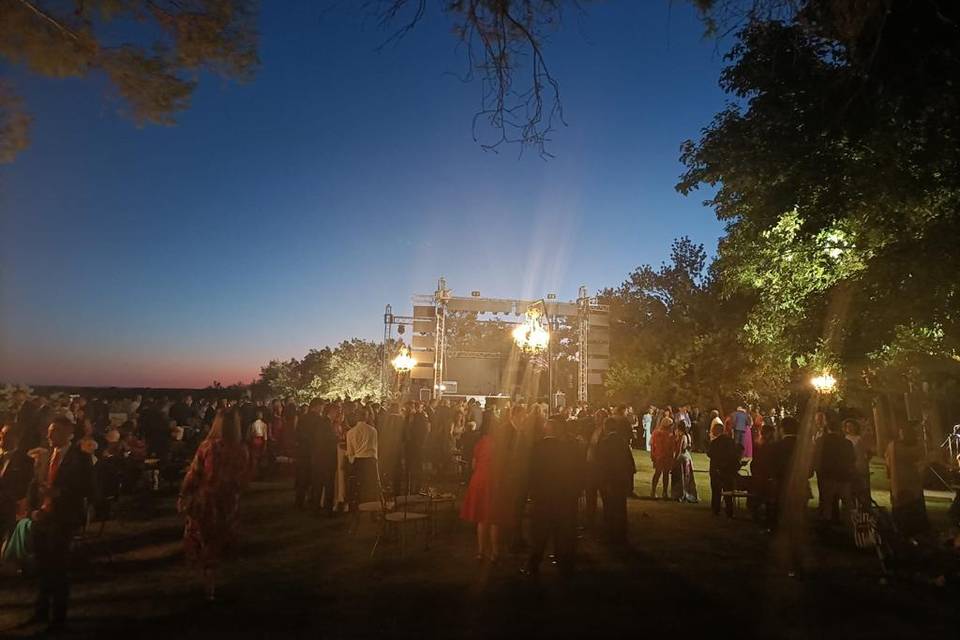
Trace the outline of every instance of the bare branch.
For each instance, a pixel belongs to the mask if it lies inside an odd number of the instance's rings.
[[[71,29],[55,18],[27,0],[17,0],[21,5],[64,35],[78,42],[80,41],[80,37]]]
[[[471,81],[479,71],[481,92],[480,107],[474,116],[472,126],[473,137],[484,150],[497,151],[501,145],[518,143],[521,151],[532,145],[543,158],[551,157],[546,147],[556,122],[564,123],[559,84],[547,64],[543,48],[544,38],[562,23],[565,5],[571,5],[580,16],[584,12],[578,0],[448,0],[442,3],[443,10],[454,20],[454,31],[464,48],[468,69],[460,80]],[[382,0],[378,14],[380,25],[386,27],[403,19],[403,23],[380,48],[406,35],[420,22],[426,10],[426,0]],[[518,88],[518,73],[523,73],[527,80]],[[489,129],[495,133],[491,140],[484,132]]]

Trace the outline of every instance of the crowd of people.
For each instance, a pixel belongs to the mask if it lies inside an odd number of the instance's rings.
[[[799,422],[781,410],[764,413],[740,407],[722,418],[719,411],[650,406],[640,415],[627,405],[596,407],[582,405],[551,410],[546,403],[511,401],[503,398],[412,401],[384,405],[367,400],[316,398],[302,405],[287,397],[267,400],[178,397],[107,399],[74,396],[56,400],[21,394],[0,430],[0,527],[5,557],[18,555],[31,541],[39,583],[35,619],[63,625],[69,596],[68,559],[72,539],[93,519],[109,517],[112,502],[120,496],[158,490],[161,481],[180,487],[177,505],[185,519],[184,546],[187,558],[202,571],[206,598],[215,599],[217,568],[235,546],[240,495],[251,480],[273,474],[284,463],[294,466],[294,507],[324,517],[335,517],[366,503],[458,484],[465,488],[459,516],[476,527],[477,561],[497,563],[505,549],[525,554],[524,574],[536,576],[550,542],[561,573],[574,572],[577,529],[594,531],[611,545],[627,544],[627,501],[637,496],[635,450],[647,450],[654,473],[649,496],[689,503],[699,502],[692,451],[707,453],[713,514],[734,517],[734,497],[745,494],[753,517],[775,528],[779,504],[795,462]],[[873,439],[862,434],[859,422],[822,411],[816,415],[809,476],[816,478],[823,520],[837,521],[851,509],[870,504],[870,463]],[[905,531],[918,532],[927,527],[916,442],[909,425],[885,453],[892,482],[893,512]]]

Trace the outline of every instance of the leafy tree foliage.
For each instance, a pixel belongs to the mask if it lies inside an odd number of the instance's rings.
[[[606,382],[608,392],[615,398],[624,400],[680,403],[697,402],[705,406],[723,407],[746,399],[773,400],[783,393],[783,375],[774,362],[767,372],[751,345],[742,341],[741,329],[747,321],[748,304],[738,296],[722,297],[715,277],[707,267],[707,255],[703,247],[684,237],[673,242],[669,261],[656,269],[649,265],[638,267],[619,288],[605,290],[600,297],[611,305],[613,350],[611,367]]]
[[[745,329],[750,341],[766,352],[790,353],[793,366],[829,359],[846,365],[850,379],[906,359],[938,372],[956,366],[960,331],[960,292],[955,276],[960,263],[955,239],[960,238],[960,93],[960,4],[939,2],[812,0],[792,3],[785,17],[756,13],[745,20],[720,83],[736,99],[704,131],[699,141],[686,143],[681,157],[687,168],[677,188],[685,194],[704,184],[718,187],[709,202],[729,231],[720,248],[717,272],[728,295],[739,294],[756,300],[757,307]]]
[[[330,374],[329,382],[323,395],[327,397],[341,397],[362,398],[369,397],[380,398],[380,377],[381,369],[378,345],[370,341],[355,338],[343,342],[333,351],[329,367]]]
[[[83,77],[101,73],[124,104],[123,110],[138,124],[173,124],[177,113],[187,107],[200,70],[211,71],[227,77],[246,79],[258,64],[253,0],[70,0],[58,3],[52,0],[6,0],[0,4],[0,56],[10,63],[22,65],[34,73],[52,78]],[[29,118],[10,86],[0,86],[0,161],[9,161],[27,145]]]
[[[380,399],[380,389],[381,345],[374,342],[355,338],[342,342],[335,348],[312,349],[300,360],[294,358],[285,361],[273,360],[262,368],[258,380],[252,385],[254,394],[260,396],[291,397],[302,403],[317,397],[329,398],[342,397],[360,398],[369,397]],[[393,345],[388,345],[388,352],[392,352]]]

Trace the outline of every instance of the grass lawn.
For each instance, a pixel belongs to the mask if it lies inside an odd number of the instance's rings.
[[[669,633],[746,638],[905,638],[937,633],[953,638],[955,593],[915,583],[880,585],[877,559],[844,543],[812,536],[809,573],[802,580],[788,577],[776,560],[776,540],[747,519],[714,518],[710,512],[707,473],[696,473],[702,503],[693,505],[643,499],[629,501],[631,549],[614,552],[587,534],[579,542],[578,574],[565,581],[548,565],[537,582],[518,575],[523,556],[507,556],[496,567],[475,562],[472,530],[460,522],[434,537],[427,551],[419,540],[400,558],[396,544],[384,544],[373,561],[369,558],[375,527],[366,520],[356,536],[348,532],[348,518],[323,519],[294,511],[290,480],[256,483],[242,500],[244,544],[236,561],[227,567],[218,603],[203,603],[198,577],[184,566],[179,539],[181,527],[170,496],[157,498],[150,517],[131,517],[109,526],[103,538],[89,545],[89,560],[75,573],[69,637],[189,638],[198,637],[424,638],[433,637],[639,637]],[[17,626],[31,614],[32,582],[5,570],[0,579],[0,637],[31,636],[38,628]],[[638,451],[637,492],[649,495],[650,461]],[[933,495],[929,505],[940,518],[946,506]],[[698,454],[694,463],[703,471],[707,461]],[[879,501],[889,500],[882,489],[878,491]]]

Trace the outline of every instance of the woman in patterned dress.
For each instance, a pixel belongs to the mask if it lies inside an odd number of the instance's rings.
[[[674,469],[674,476],[672,480],[672,497],[681,502],[697,503],[699,498],[694,475],[693,460],[690,452],[692,447],[692,439],[690,435],[690,430],[685,423],[680,422],[677,429],[676,446],[677,456]]]
[[[177,507],[186,517],[184,536],[185,553],[190,563],[202,569],[206,598],[211,601],[215,598],[216,571],[223,557],[236,545],[239,501],[241,491],[248,481],[250,469],[248,452],[241,438],[241,417],[234,408],[217,412],[208,436],[199,447],[183,482]]]

